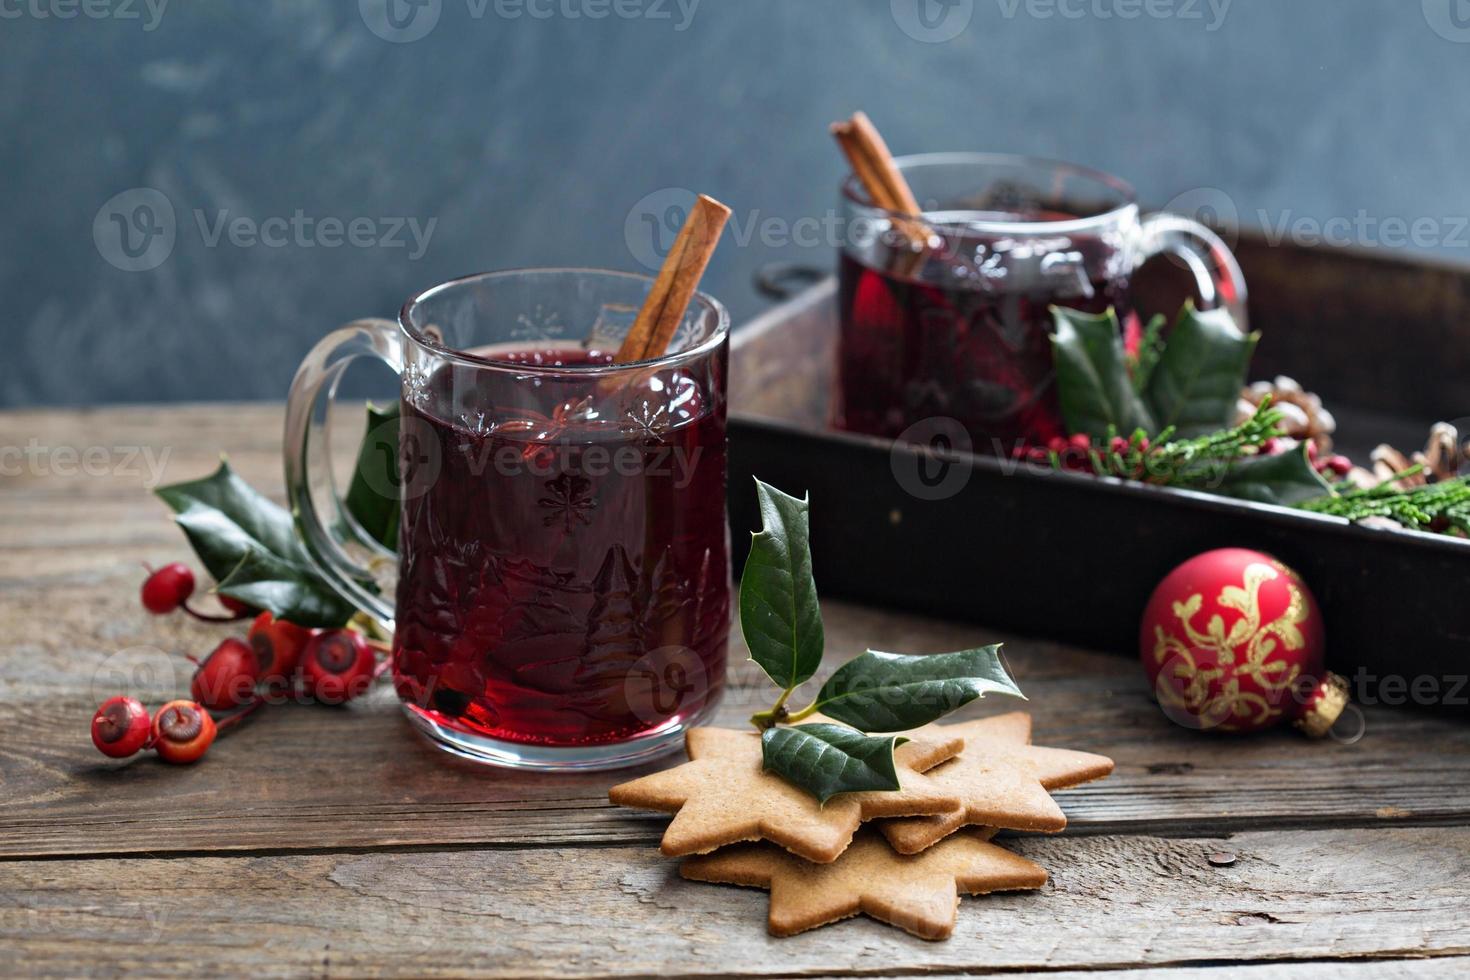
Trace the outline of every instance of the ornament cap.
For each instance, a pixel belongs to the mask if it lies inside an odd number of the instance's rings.
[[[1307,698],[1301,715],[1294,724],[1310,738],[1321,738],[1328,734],[1349,703],[1349,685],[1345,678],[1329,671],[1324,679]]]

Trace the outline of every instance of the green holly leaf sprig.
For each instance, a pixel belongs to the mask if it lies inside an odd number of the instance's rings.
[[[155,492],[175,513],[175,519],[216,583],[216,592],[306,627],[336,628],[351,620],[357,611],[343,600],[318,572],[300,542],[291,514],[250,486],[223,459],[219,468],[207,478],[157,488]],[[345,511],[364,534],[391,550],[396,549],[401,509],[397,452],[399,408],[396,404],[383,409],[367,405],[367,424],[343,503]]]
[[[900,788],[892,752],[904,739],[895,733],[923,726],[988,693],[1025,698],[1000,660],[1000,644],[940,655],[914,656],[868,650],[835,670],[808,705],[793,711],[787,703],[796,689],[815,675],[823,659],[825,639],[811,561],[809,500],[795,498],[756,480],[763,528],[752,537],[752,548],[739,585],[739,609],[742,629],[753,659],[781,691],[772,708],[753,714],[752,723],[761,732],[764,766],[825,802],[837,793]],[[818,713],[838,723],[797,723]]]
[[[397,550],[401,507],[398,448],[400,408],[396,403],[382,410],[369,403],[367,407],[367,423],[351,479],[343,499],[345,510],[368,536],[390,550]]]
[[[844,725],[815,723],[787,728],[771,728],[763,734],[763,757],[765,767],[812,794],[823,804],[839,793],[866,790],[896,791],[901,788],[893,753],[896,746],[908,740],[901,736],[871,737]]]
[[[1136,356],[1126,352],[1122,332],[1113,309],[1099,316],[1055,307],[1053,343],[1059,404],[1069,433],[1085,435],[1091,444],[1086,464],[1093,473],[1157,484],[1195,489],[1252,501],[1291,507],[1334,494],[1330,484],[1314,469],[1304,450],[1264,456],[1261,451],[1267,442],[1281,435],[1281,413],[1264,400],[1250,419],[1231,424],[1260,334],[1244,334],[1226,310],[1200,312],[1187,302],[1166,334],[1163,317],[1154,317],[1144,329]],[[1060,454],[1052,451],[1048,456],[1058,469],[1065,465]]]
[[[1095,440],[1106,438],[1109,431],[1127,433],[1141,430],[1151,438],[1167,428],[1177,438],[1190,439],[1229,427],[1260,334],[1243,333],[1226,310],[1199,311],[1186,302],[1166,338],[1157,318],[1148,326],[1136,360],[1128,356],[1115,310],[1099,315],[1053,307],[1054,329],[1052,340],[1060,407],[1070,434],[1084,433]]]
[[[270,611],[273,615],[304,627],[341,628],[357,611],[338,596],[313,565],[299,539],[290,513],[255,490],[222,459],[217,471],[205,478],[156,488],[155,493],[175,512],[175,519],[208,572],[217,582],[216,591],[252,607]]]

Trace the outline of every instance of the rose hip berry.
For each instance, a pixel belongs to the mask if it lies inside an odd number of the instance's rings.
[[[176,562],[164,566],[151,573],[142,585],[141,592],[142,603],[150,612],[160,615],[171,613],[182,606],[195,591],[195,577],[187,565]]]
[[[237,707],[252,700],[258,677],[258,662],[255,652],[241,640],[230,638],[221,642],[198,667],[191,684],[191,694],[195,701],[214,709],[223,710]]]
[[[220,594],[217,600],[236,618],[240,619],[247,618],[256,614],[257,610],[243,602],[230,596]]]
[[[150,733],[150,718],[144,706],[135,699],[123,696],[115,696],[102,703],[91,721],[91,739],[99,750],[110,757],[119,758],[131,756],[146,746]]]
[[[152,725],[153,747],[165,761],[176,764],[192,763],[202,756],[216,737],[216,724],[208,712],[198,703],[185,700],[176,700],[166,704],[155,715]]]
[[[248,639],[257,661],[257,674],[260,680],[272,685],[282,685],[294,676],[304,650],[313,635],[313,631],[285,620],[277,619],[269,611],[260,613],[249,630]]]
[[[335,704],[355,698],[366,691],[376,673],[376,658],[373,650],[361,635],[352,630],[341,629],[318,632],[306,645],[301,666],[301,676],[306,692],[324,703]]]

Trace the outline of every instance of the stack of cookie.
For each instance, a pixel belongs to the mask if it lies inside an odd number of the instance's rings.
[[[1044,869],[989,842],[997,829],[1055,832],[1065,828],[1065,817],[1048,792],[1109,775],[1114,762],[1100,755],[1030,745],[1031,716],[1018,712],[952,725],[929,725],[909,733],[894,754],[902,789],[839,794],[822,806],[813,796],[763,768],[760,736],[754,733],[701,727],[687,733],[688,763],[611,788],[612,803],[675,813],[661,841],[664,855],[686,857],[680,873],[693,880],[768,888],[771,892],[768,928],[773,935],[788,936],[863,912],[926,939],[943,939],[953,933],[959,895],[1040,888],[1048,879]],[[873,819],[876,828],[858,828]]]

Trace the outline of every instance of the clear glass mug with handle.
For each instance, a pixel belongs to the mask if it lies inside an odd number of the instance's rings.
[[[477,275],[430,288],[406,302],[397,321],[361,320],[327,335],[305,359],[290,390],[285,437],[286,486],[304,544],[326,579],[350,602],[393,629],[394,684],[412,723],[443,748],[481,762],[523,768],[606,768],[629,764],[681,745],[683,731],[709,714],[723,687],[731,603],[725,436],[728,314],[716,300],[697,293],[665,355],[624,365],[610,362],[652,283],[647,277],[595,270],[533,269]],[[398,505],[397,550],[366,530],[337,491],[330,463],[329,406],[347,365],[363,354],[383,361],[401,376],[396,476],[377,489]]]
[[[856,177],[845,181],[840,197],[845,230],[839,262],[838,384],[833,413],[837,427],[895,439],[920,420],[949,417],[961,424],[976,451],[1000,455],[1065,434],[1055,390],[1050,341],[1053,304],[1099,314],[1111,306],[1136,334],[1130,291],[1133,274],[1153,255],[1172,255],[1192,274],[1202,309],[1225,307],[1246,330],[1246,286],[1235,258],[1217,235],[1196,221],[1166,213],[1142,216],[1134,190],[1119,178],[1071,164],[1017,156],[977,153],[939,153],[900,157],[894,160],[923,209],[922,222],[874,206]],[[921,250],[915,230],[929,238]]]

